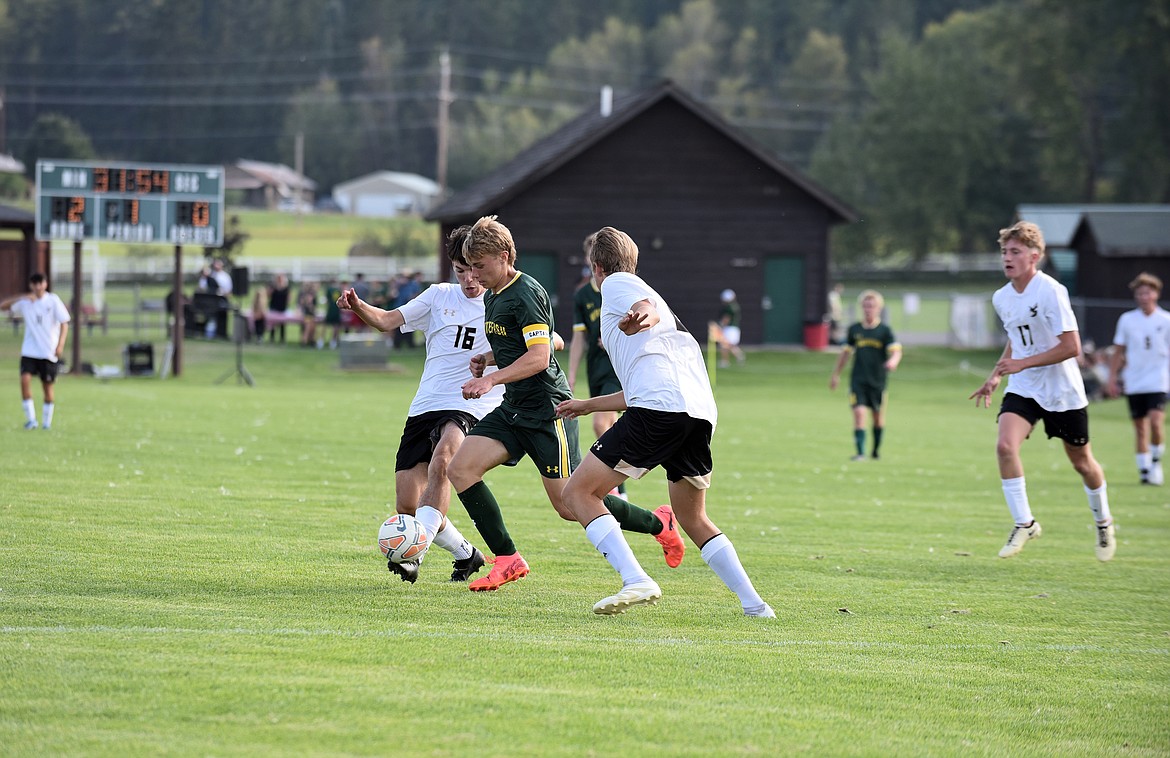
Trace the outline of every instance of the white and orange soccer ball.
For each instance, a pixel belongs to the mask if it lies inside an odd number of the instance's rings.
[[[394,563],[418,562],[430,545],[425,528],[415,517],[404,514],[393,514],[380,527],[378,535],[378,545],[382,554]]]

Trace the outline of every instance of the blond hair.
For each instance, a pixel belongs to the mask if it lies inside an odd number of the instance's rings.
[[[1043,255],[1045,251],[1045,243],[1042,232],[1036,224],[1024,221],[1020,221],[1007,228],[1000,230],[998,240],[1001,250],[1011,240],[1016,240],[1026,247],[1037,250]]]
[[[587,238],[587,257],[590,263],[598,265],[606,275],[618,272],[635,273],[637,265],[639,252],[637,245],[627,233],[608,226],[599,230]]]
[[[858,295],[857,302],[860,307],[866,299],[871,299],[875,300],[879,311],[884,307],[884,297],[877,291],[872,289],[868,289],[863,291]]]
[[[497,221],[497,217],[493,215],[480,218],[468,231],[463,242],[463,256],[468,263],[475,263],[485,256],[506,253],[508,264],[514,264],[517,256],[516,248],[511,234],[507,227]]]
[[[1162,280],[1155,275],[1148,272],[1142,272],[1128,285],[1131,290],[1135,290],[1143,286],[1149,286],[1159,293],[1162,291]]]

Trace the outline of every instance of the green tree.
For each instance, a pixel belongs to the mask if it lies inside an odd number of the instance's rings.
[[[23,141],[23,146],[19,156],[30,175],[35,171],[35,164],[38,159],[52,158],[61,159],[90,159],[98,157],[90,140],[80,125],[72,119],[57,113],[45,113],[37,118],[30,127]]]
[[[283,134],[279,141],[281,161],[290,165],[294,162],[296,134],[304,135],[304,174],[317,182],[319,192],[354,177],[362,163],[362,143],[351,138],[353,118],[349,115],[350,109],[340,96],[336,82],[332,78],[323,77],[316,86],[296,95],[285,118]]]
[[[882,50],[883,68],[868,81],[873,102],[859,117],[845,116],[834,125],[834,133],[814,162],[814,174],[842,190],[845,197],[864,211],[868,222],[864,239],[880,255],[906,253],[919,260],[931,251],[983,249],[988,232],[1007,221],[1017,203],[1036,196],[1038,155],[1031,140],[1032,122],[1014,106],[1014,97],[999,59],[981,54],[1002,26],[998,11],[955,15],[944,23],[930,26],[919,44],[900,37],[888,37]]]

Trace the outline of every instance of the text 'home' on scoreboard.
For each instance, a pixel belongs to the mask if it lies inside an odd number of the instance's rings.
[[[224,173],[223,166],[152,164],[136,164],[116,162],[44,160],[36,164],[36,236],[37,240],[104,241],[147,244],[158,243],[188,244],[217,247],[223,243]]]

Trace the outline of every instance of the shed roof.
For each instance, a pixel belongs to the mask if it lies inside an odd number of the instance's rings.
[[[1089,229],[1096,240],[1098,253],[1104,257],[1170,257],[1170,205],[1157,206],[1138,206],[1139,209],[1123,212],[1092,210],[1085,213],[1081,224]]]
[[[422,195],[436,196],[440,193],[441,189],[438,183],[426,177],[412,173],[388,171],[376,171],[336,185],[333,190],[334,194],[358,191],[369,188],[378,188],[391,184],[411,192]]]
[[[29,211],[13,206],[0,204],[0,227],[11,228],[33,227],[35,224],[35,214]]]
[[[1086,213],[1093,212],[1101,214],[1125,214],[1140,213],[1170,208],[1164,205],[1126,204],[1028,204],[1018,206],[1017,213],[1019,220],[1034,223],[1041,228],[1047,248],[1069,248],[1072,241]]]
[[[514,158],[429,212],[425,218],[440,221],[458,221],[492,211],[523,192],[663,100],[674,100],[746,150],[768,167],[795,184],[829,208],[839,223],[858,219],[856,211],[731,125],[711,109],[700,103],[668,79],[650,88],[615,98],[609,115],[603,115],[599,109],[592,108],[518,154]]]
[[[0,172],[7,173],[11,173],[24,174],[25,168],[23,163],[11,155],[5,154],[0,154]]]
[[[253,189],[262,185],[272,185],[282,197],[289,197],[295,192],[305,190],[314,191],[317,183],[287,165],[243,159],[239,159],[233,167],[228,167],[224,185],[229,189]]]

